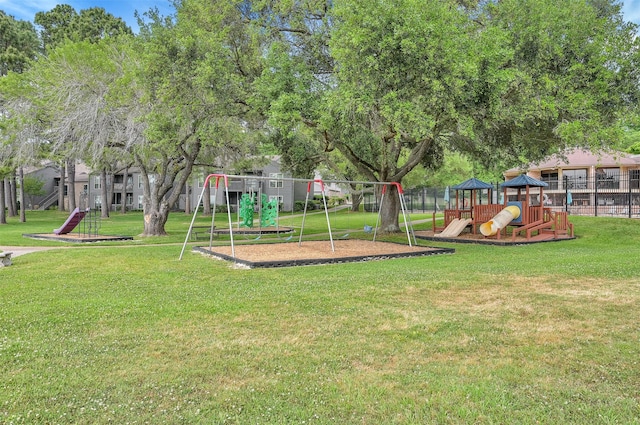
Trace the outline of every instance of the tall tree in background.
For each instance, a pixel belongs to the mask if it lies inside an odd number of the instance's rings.
[[[568,147],[579,146],[596,150],[616,145],[622,134],[622,118],[637,116],[640,76],[639,59],[640,41],[637,37],[637,25],[624,22],[617,2],[608,0],[554,2],[550,0],[531,0],[521,1],[508,0],[486,6],[483,19],[490,31],[484,31],[500,40],[503,53],[499,56],[483,55],[479,65],[480,78],[474,86],[474,107],[468,111],[474,122],[472,135],[484,143],[471,145],[470,153],[485,163],[505,155],[522,163],[533,161]],[[501,88],[491,96],[490,85],[498,83]],[[467,139],[463,137],[460,141],[463,147]]]
[[[6,75],[10,71],[19,73],[24,71],[28,68],[29,62],[35,58],[39,50],[39,41],[34,27],[30,22],[17,20],[0,10],[0,77]]]
[[[95,44],[105,39],[125,35],[131,35],[132,31],[123,20],[108,13],[102,8],[96,7],[82,10],[78,13],[74,8],[65,4],[55,6],[51,11],[36,13],[34,22],[42,28],[40,33],[45,52],[52,55],[56,48],[70,42],[86,42]],[[65,162],[61,167],[61,175],[66,169],[67,175],[68,198],[70,208],[75,207],[75,161],[80,158],[73,153],[78,151],[75,146],[68,146],[64,149],[59,149],[58,152],[67,152],[70,156],[65,155],[59,160]],[[64,128],[68,136],[63,143],[70,145],[82,145],[73,139],[78,132],[73,130],[73,125],[69,125],[68,121],[73,120],[75,115],[71,115],[67,118],[64,126],[57,125],[57,129]],[[62,90],[60,94],[64,96],[66,88],[79,88],[70,85],[65,88],[63,83],[55,85]],[[61,176],[61,199],[64,199],[64,175]],[[108,210],[104,209],[105,201],[108,209],[110,202],[103,200],[102,212],[108,214]],[[64,203],[58,202],[61,210],[65,209]],[[82,128],[85,123],[79,123],[77,127]],[[71,99],[74,93],[67,93]]]
[[[75,208],[75,196],[74,189],[75,161],[80,159],[92,166],[100,163],[104,150],[118,134],[117,121],[107,106],[107,94],[114,82],[119,76],[117,68],[110,55],[113,48],[109,41],[98,43],[85,42],[78,43],[68,42],[62,44],[45,57],[41,58],[25,76],[29,81],[30,99],[41,108],[40,122],[40,139],[46,139],[50,155],[59,158],[67,172],[69,209]],[[61,181],[60,192],[64,188]]]
[[[244,20],[253,24],[254,29],[261,39],[267,54],[266,62],[261,77],[254,82],[254,95],[251,99],[251,105],[266,117],[269,138],[282,156],[283,165],[297,177],[311,177],[320,163],[331,162],[330,153],[335,148],[326,140],[327,130],[323,125],[327,104],[326,97],[335,85],[335,67],[334,60],[329,51],[329,41],[332,28],[332,19],[330,13],[332,2],[325,0],[310,0],[302,2],[287,2],[274,0],[253,4],[253,10],[249,7],[241,8]]]
[[[78,13],[72,6],[65,4],[56,6],[48,12],[36,12],[34,22],[42,28],[40,35],[46,52],[67,41],[87,41],[95,43],[104,38],[127,34],[132,36],[132,31],[121,18],[116,17],[99,7],[95,7],[82,10]]]
[[[4,80],[9,72],[21,73],[27,70],[31,62],[36,58],[40,44],[35,29],[31,23],[26,21],[19,21],[0,10],[0,77]],[[23,163],[19,161],[19,156],[13,154],[16,149],[15,140],[7,130],[10,126],[0,123],[0,147],[3,152],[0,166],[7,167],[6,178],[9,183],[8,199],[9,215],[16,215],[16,191],[19,187],[20,211],[20,218],[22,222],[26,221],[24,210],[24,200],[23,183],[21,179]],[[0,115],[3,121],[10,119],[6,103],[6,96],[0,96]],[[18,169],[18,180],[16,183],[16,169]]]

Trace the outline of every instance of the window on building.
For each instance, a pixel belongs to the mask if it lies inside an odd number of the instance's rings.
[[[143,188],[144,182],[143,178],[141,174],[139,174],[138,177],[138,188]],[[153,186],[155,183],[155,175],[151,174],[148,176],[150,185]]]
[[[548,188],[550,190],[557,190],[558,188],[558,172],[542,172],[541,175],[541,181],[545,182],[549,185]]]
[[[102,186],[101,181],[101,177],[99,176],[94,176],[94,189],[101,189]]]
[[[592,194],[588,193],[575,193],[573,194],[572,195],[572,206],[587,206],[591,205]]]
[[[139,195],[138,198],[138,202],[137,209],[139,210],[143,210],[143,195]]]
[[[640,170],[629,170],[630,187],[633,189],[639,189],[640,187]]]
[[[284,197],[281,195],[277,196],[269,196],[269,201],[273,201],[273,200],[277,199],[279,207],[279,208],[283,205],[284,201]]]
[[[587,169],[575,169],[571,170],[563,170],[563,176],[566,180],[568,189],[587,189]]]
[[[620,172],[619,168],[596,168],[596,173],[598,188],[607,189],[618,189],[620,185]]]
[[[268,177],[272,180],[269,180],[269,187],[272,188],[282,188],[283,186],[283,180],[279,180],[283,178],[283,173],[270,173]]]

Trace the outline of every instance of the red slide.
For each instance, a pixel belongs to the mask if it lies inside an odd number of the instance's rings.
[[[84,217],[86,213],[85,211],[81,211],[77,207],[70,215],[62,226],[58,229],[54,229],[53,233],[57,235],[68,234],[81,222]]]

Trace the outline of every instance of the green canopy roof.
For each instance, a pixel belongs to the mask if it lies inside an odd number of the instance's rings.
[[[522,174],[517,177],[501,184],[501,187],[519,188],[528,186],[533,187],[547,187],[548,185],[547,183],[536,179],[525,174]]]
[[[492,189],[493,185],[490,184],[477,179],[478,178],[472,178],[452,187],[452,189],[457,190],[473,190],[488,189]]]

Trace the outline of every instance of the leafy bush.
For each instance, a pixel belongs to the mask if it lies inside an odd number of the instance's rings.
[[[304,211],[304,205],[305,205],[304,201],[295,201],[294,207],[294,211],[296,212],[300,212]],[[310,211],[318,209],[318,204],[313,200],[309,200],[307,205],[307,210]]]

